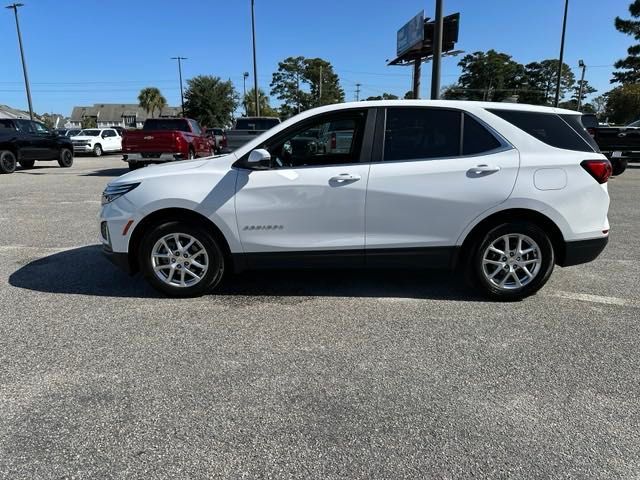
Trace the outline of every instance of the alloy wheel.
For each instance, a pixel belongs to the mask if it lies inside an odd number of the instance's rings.
[[[166,284],[175,287],[190,287],[199,283],[204,277],[209,267],[209,258],[205,248],[199,240],[191,235],[182,233],[171,233],[160,238],[153,247],[151,255],[151,264],[156,277]]]
[[[506,234],[493,241],[485,250],[482,257],[482,271],[487,281],[502,290],[517,290],[529,284],[538,274],[541,268],[542,262],[541,250],[537,243],[528,236],[521,234]]]

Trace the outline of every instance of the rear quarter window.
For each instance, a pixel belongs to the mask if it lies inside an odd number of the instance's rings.
[[[591,143],[584,138],[578,131],[560,116],[554,113],[491,109],[487,110],[539,140],[550,146],[562,149],[586,152],[594,152],[594,148]],[[579,120],[579,115],[575,117]]]

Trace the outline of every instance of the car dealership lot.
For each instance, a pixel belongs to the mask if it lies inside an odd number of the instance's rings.
[[[512,304],[487,302],[460,284],[455,276],[434,272],[291,272],[245,274],[228,282],[219,295],[183,300],[161,298],[139,277],[130,278],[103,259],[98,244],[97,219],[102,188],[110,179],[127,171],[120,157],[80,157],[70,170],[42,164],[0,179],[0,478],[152,478],[157,477],[298,478],[541,477],[630,478],[640,471],[639,394],[640,251],[636,240],[640,235],[640,169],[633,167],[610,181],[612,237],[602,257],[590,264],[558,270],[537,296]]]

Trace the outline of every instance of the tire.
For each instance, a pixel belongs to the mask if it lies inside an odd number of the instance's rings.
[[[128,162],[129,170],[131,171],[139,169],[145,166],[146,166],[146,164],[139,162]]]
[[[555,260],[553,245],[548,235],[535,224],[527,222],[514,222],[500,225],[493,228],[484,235],[477,244],[468,267],[470,276],[485,295],[494,300],[511,301],[519,300],[534,294],[547,282],[554,268]],[[522,241],[519,251],[525,251],[524,255],[518,252],[518,240]],[[507,238],[509,242],[508,248],[505,243]]]
[[[169,221],[155,227],[146,234],[142,241],[138,254],[138,259],[141,271],[152,286],[163,294],[173,297],[191,297],[200,296],[212,290],[219,285],[224,276],[226,263],[222,248],[210,232],[193,224],[180,221]],[[184,250],[191,240],[195,240],[188,249]],[[177,235],[181,246],[177,248],[176,235]],[[201,249],[204,253],[196,254]],[[187,258],[183,255],[192,255]]]
[[[30,169],[34,167],[35,163],[35,161],[33,160],[20,160],[19,163],[22,169]]]
[[[103,152],[102,146],[100,144],[96,144],[93,149],[93,152],[94,156],[98,157],[102,156]]]
[[[611,159],[612,170],[612,174],[615,176],[621,175],[626,169],[628,165],[628,160],[626,159]]]
[[[189,149],[188,158],[188,160],[191,160],[196,158],[196,157],[195,153],[193,149]]]
[[[10,151],[4,150],[0,152],[0,174],[9,174],[13,173],[16,169],[17,163],[15,155]]]
[[[58,161],[59,166],[63,168],[70,168],[73,164],[74,159],[73,156],[73,152],[69,149],[63,148],[60,152],[59,158]]]

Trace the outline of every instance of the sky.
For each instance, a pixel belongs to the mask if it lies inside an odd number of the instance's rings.
[[[184,55],[183,76],[185,80],[201,73],[232,80],[240,93],[243,88],[243,72],[252,72],[250,0],[28,0],[19,13],[35,113],[53,112],[69,115],[73,106],[100,103],[137,103],[138,90],[147,86],[158,86],[171,105],[180,105],[177,65],[170,57]],[[321,57],[331,62],[339,75],[348,100],[355,100],[356,83],[362,83],[360,98],[389,92],[401,96],[411,88],[411,67],[386,67],[386,60],[394,58],[397,30],[420,10],[433,18],[435,0],[325,0],[318,2],[295,0],[255,0],[258,74],[259,87],[269,92],[272,73],[277,70],[278,62],[289,56]],[[564,0],[444,0],[445,14],[461,12],[458,49],[468,52],[492,49],[507,53],[521,63],[558,57]],[[613,62],[624,56],[633,39],[616,31],[612,23],[616,15],[628,17],[629,0],[570,0],[565,56],[565,60],[579,76],[578,60],[583,59],[587,65],[586,78],[601,94],[609,90]],[[0,13],[0,103],[24,110],[27,106],[13,11],[2,9]],[[442,86],[454,83],[460,72],[455,57],[443,59]],[[422,98],[428,98],[431,79],[431,63],[423,65]],[[246,85],[249,89],[253,81],[252,75]]]

